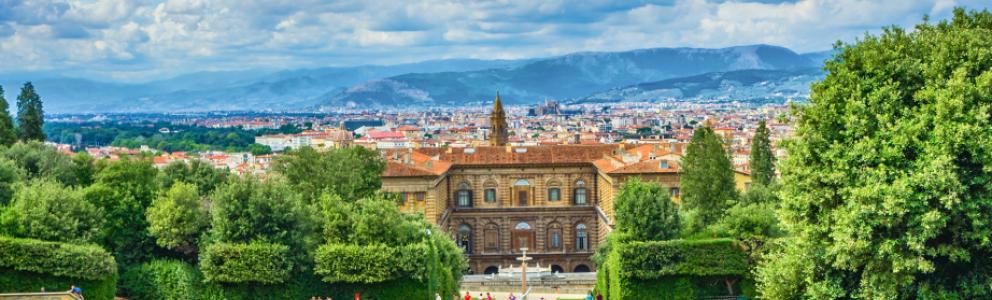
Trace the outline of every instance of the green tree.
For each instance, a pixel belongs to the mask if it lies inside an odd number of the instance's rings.
[[[197,252],[197,240],[209,224],[209,219],[202,200],[195,185],[180,182],[175,184],[162,195],[155,199],[147,210],[146,215],[149,225],[149,233],[156,238],[156,242],[159,246],[194,257]]]
[[[158,191],[157,176],[158,171],[148,160],[123,159],[111,163],[102,168],[96,175],[94,184],[85,189],[85,198],[100,208],[104,213],[105,221],[103,246],[113,254],[122,268],[137,263],[145,262],[153,256],[155,248],[155,242],[148,232],[148,223],[145,217],[145,211]]]
[[[21,181],[24,177],[23,172],[12,160],[6,158],[0,157],[0,210],[9,203],[12,198],[14,193],[15,185]]]
[[[909,32],[899,28],[887,28],[878,36],[866,36],[856,44],[839,45],[839,53],[826,64],[827,77],[812,86],[810,103],[799,111],[795,140],[785,143],[789,156],[782,161],[782,200],[780,214],[785,229],[792,234],[781,251],[769,258],[757,274],[760,294],[766,299],[989,299],[992,276],[992,164],[992,119],[988,118],[992,94],[992,13],[955,9],[953,19],[934,24],[924,23]]]
[[[180,182],[194,184],[198,189],[199,194],[203,195],[207,195],[224,182],[229,174],[225,169],[218,169],[203,161],[199,160],[193,160],[188,163],[181,161],[177,161],[170,163],[164,167],[160,175],[163,188],[168,189],[173,185]]]
[[[23,170],[27,179],[46,178],[54,179],[64,184],[70,184],[76,181],[72,170],[73,164],[69,157],[54,148],[39,142],[34,141],[26,143],[17,143],[2,151],[2,156],[15,162],[19,168]]]
[[[708,126],[704,126],[695,130],[694,134],[682,160],[682,166],[683,172],[680,179],[682,206],[692,214],[689,225],[693,230],[699,230],[718,220],[723,213],[733,202],[737,198],[737,194],[731,160],[720,137]]]
[[[211,227],[209,231],[211,241],[234,243],[262,242],[286,245],[295,253],[301,253],[311,247],[315,241],[313,214],[302,202],[300,195],[285,183],[279,180],[270,180],[262,181],[250,177],[244,179],[236,180],[215,190],[210,196],[212,203],[211,212]]]
[[[91,185],[94,181],[94,177],[97,172],[97,167],[93,158],[86,151],[80,152],[72,156],[72,167],[71,167],[73,182],[66,184],[70,185],[83,187]]]
[[[44,116],[41,98],[36,92],[31,82],[26,82],[22,88],[17,100],[17,104],[18,112],[17,116],[18,124],[18,135],[21,141],[46,141],[46,136],[43,130]]]
[[[637,177],[625,182],[615,200],[615,231],[626,235],[632,240],[643,241],[666,240],[676,238],[681,227],[677,205],[671,201],[668,190],[663,188],[656,183],[641,182]]]
[[[281,174],[308,199],[317,199],[323,192],[328,192],[338,195],[346,201],[352,201],[371,196],[377,193],[381,186],[381,175],[385,168],[385,163],[376,151],[357,146],[319,152],[312,148],[306,147],[288,152],[277,159],[273,169]]]
[[[770,130],[767,128],[765,120],[760,120],[751,143],[751,148],[749,166],[754,183],[762,185],[768,185],[775,177],[775,158],[771,148],[770,135]]]
[[[17,141],[17,130],[14,125],[9,109],[9,104],[4,95],[4,90],[2,86],[0,86],[0,145],[9,147]]]
[[[16,190],[10,206],[4,210],[0,219],[0,230],[17,237],[33,238],[43,240],[76,243],[90,243],[98,241],[101,234],[101,215],[98,209],[83,198],[81,193],[78,189],[67,187],[49,179],[42,179],[19,185]]]

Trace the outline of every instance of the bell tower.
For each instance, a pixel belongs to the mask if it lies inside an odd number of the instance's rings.
[[[506,120],[506,115],[501,103],[501,99],[497,91],[493,109],[491,115],[491,123],[490,145],[493,146],[505,146],[508,141],[508,128]]]

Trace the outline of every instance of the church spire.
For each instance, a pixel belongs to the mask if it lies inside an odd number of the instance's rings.
[[[497,91],[491,116],[491,125],[490,146],[503,146],[507,144],[508,140],[508,129],[505,112],[502,106],[501,100],[498,91]]]

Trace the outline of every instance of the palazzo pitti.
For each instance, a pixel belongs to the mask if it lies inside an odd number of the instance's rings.
[[[489,145],[463,148],[414,148],[384,152],[387,162],[383,177],[383,191],[402,194],[402,209],[408,212],[424,214],[426,218],[447,231],[463,249],[469,260],[470,274],[494,273],[499,267],[516,266],[521,247],[526,247],[536,263],[560,272],[583,272],[596,271],[590,256],[614,226],[613,200],[625,180],[635,177],[669,188],[674,202],[679,200],[679,161],[686,145],[682,143],[567,145],[512,147],[507,144],[507,126],[501,102],[497,94],[491,121],[492,132]],[[738,186],[743,187],[749,179],[745,174],[738,173]]]

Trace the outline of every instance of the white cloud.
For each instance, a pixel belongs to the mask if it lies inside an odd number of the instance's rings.
[[[147,79],[194,71],[257,68],[284,68],[406,62],[430,59],[467,57],[488,59],[545,56],[580,51],[608,51],[655,47],[717,47],[761,43],[781,45],[802,52],[828,49],[835,40],[852,41],[867,31],[876,32],[884,25],[910,27],[927,14],[934,20],[947,17],[955,6],[982,8],[992,6],[988,1],[920,0],[834,0],[766,1],[682,0],[631,2],[601,1],[484,1],[428,0],[422,1],[356,0],[327,2],[318,0],[167,0],[159,2],[133,0],[0,0],[0,61],[15,62],[0,65],[0,72],[47,70],[77,76],[105,76],[110,78]]]

